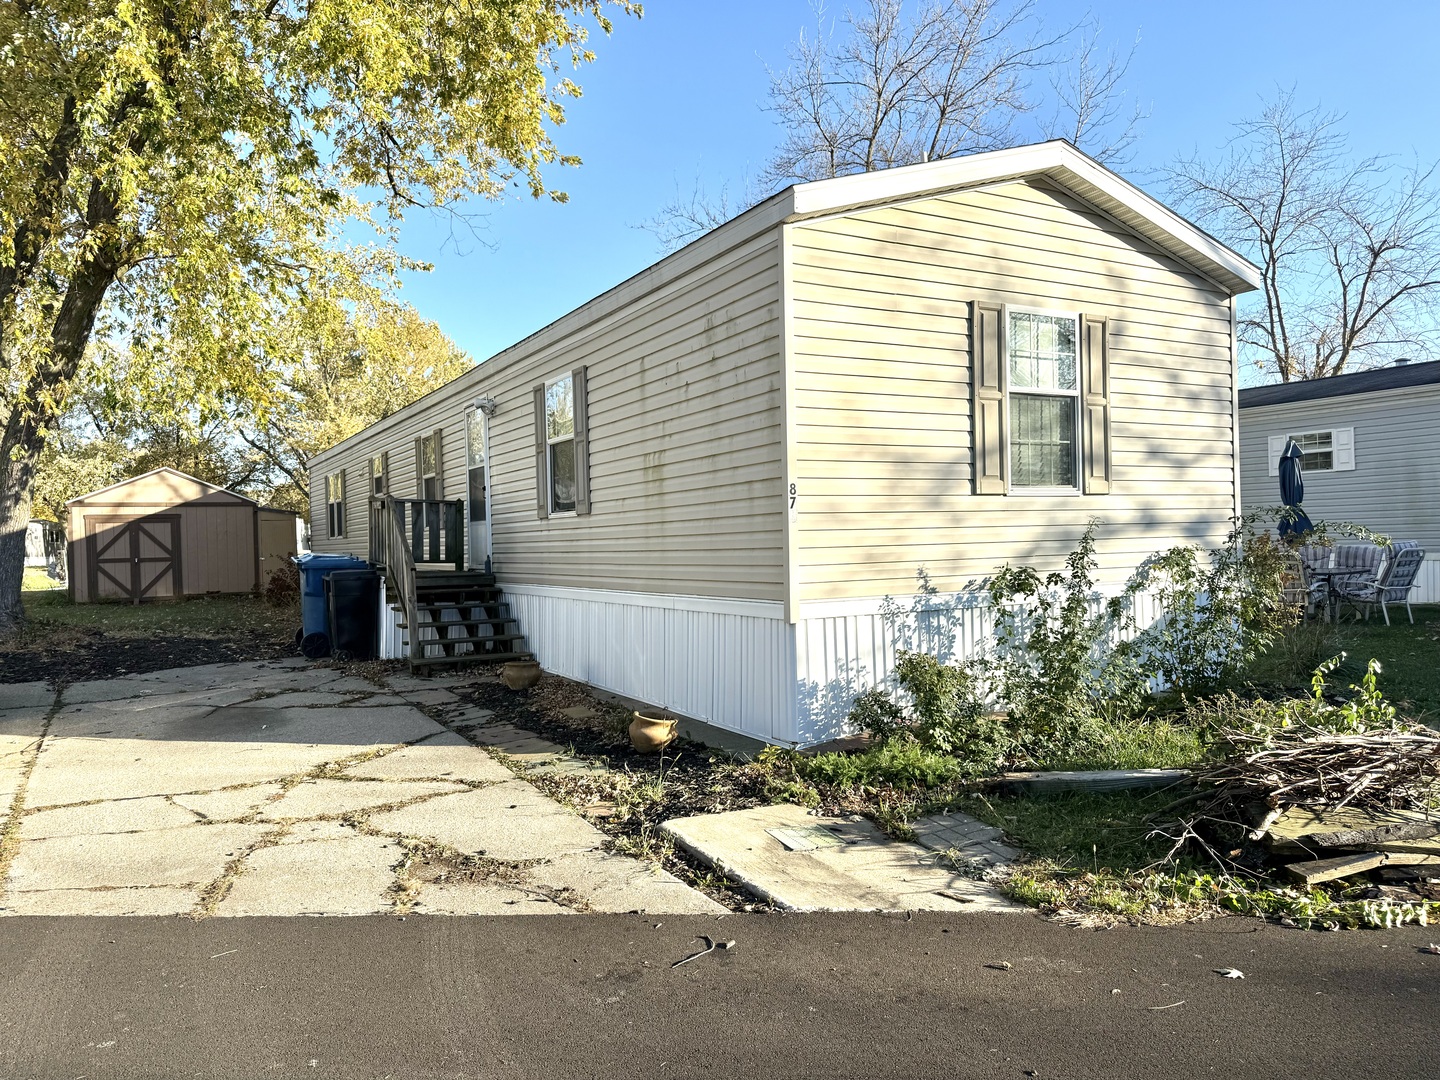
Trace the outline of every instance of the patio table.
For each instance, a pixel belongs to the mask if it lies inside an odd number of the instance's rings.
[[[1309,575],[1325,584],[1326,600],[1326,617],[1329,622],[1338,624],[1338,603],[1341,595],[1335,590],[1335,583],[1338,579],[1361,576],[1371,573],[1370,569],[1350,567],[1324,567],[1311,569]]]

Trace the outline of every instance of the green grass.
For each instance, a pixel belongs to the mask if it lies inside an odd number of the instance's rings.
[[[1076,749],[1049,753],[1035,763],[1036,768],[1044,770],[1084,770],[1162,768],[1187,768],[1206,758],[1206,744],[1197,730],[1162,717],[1149,716],[1127,721],[1097,723],[1086,744]]]
[[[1392,625],[1387,627],[1376,611],[1367,622],[1342,622],[1333,636],[1335,650],[1347,653],[1345,665],[1336,673],[1335,681],[1343,685],[1358,681],[1364,673],[1366,663],[1372,658],[1381,661],[1380,688],[1405,716],[1440,727],[1440,606],[1428,605],[1414,608],[1415,624],[1410,625],[1403,608],[1391,608]]]
[[[64,591],[66,587],[65,581],[57,581],[49,576],[42,568],[34,567],[26,567],[23,572],[22,583],[22,592],[51,592],[57,590]]]
[[[28,622],[20,637],[25,645],[57,643],[79,631],[86,632],[98,630],[115,637],[140,637],[160,635],[223,638],[255,632],[287,637],[299,623],[298,608],[272,606],[260,598],[249,595],[202,597],[170,602],[73,604],[64,588],[28,589],[21,594]],[[28,571],[26,585],[31,584]]]

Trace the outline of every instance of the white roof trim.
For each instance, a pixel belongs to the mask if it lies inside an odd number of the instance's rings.
[[[192,482],[214,493],[223,493],[243,502],[258,506],[253,500],[230,490],[202,480],[168,466],[161,466],[142,474],[127,478],[67,501],[66,506],[86,501],[96,496],[131,484],[137,481],[159,474],[169,474]]]
[[[853,175],[798,185],[781,194],[790,200],[786,221],[796,221],[1006,180],[1045,175],[1167,252],[1199,270],[1235,294],[1261,288],[1261,271],[1251,263],[1135,186],[1061,139],[1048,142]]]

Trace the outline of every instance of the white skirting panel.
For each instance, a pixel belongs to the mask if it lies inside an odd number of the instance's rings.
[[[545,670],[730,730],[783,744],[797,741],[793,727],[794,667],[791,632],[779,603],[499,583],[530,649]]]
[[[885,614],[880,600],[803,604],[794,630],[796,663],[796,738],[799,745],[813,745],[848,734],[847,719],[856,695],[879,684],[892,673],[898,651],[925,651],[945,661],[969,657],[992,637],[993,620],[987,595],[978,592],[926,598],[923,607],[913,597],[902,600],[900,617]],[[1145,628],[1162,613],[1152,596],[1143,593],[1135,598],[1136,623]],[[1092,603],[1092,614],[1098,614],[1103,599]]]
[[[1410,601],[1412,605],[1417,603],[1430,604],[1440,603],[1440,554],[1428,554],[1421,566],[1414,589],[1410,595]]]
[[[400,628],[401,613],[390,607],[387,594],[387,582],[383,574],[381,580],[379,623],[379,640],[378,655],[380,659],[405,659],[408,655],[407,651],[408,645],[404,630]]]

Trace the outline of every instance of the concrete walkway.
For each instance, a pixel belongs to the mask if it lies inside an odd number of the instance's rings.
[[[721,913],[724,909],[660,869],[602,851],[603,833],[517,776],[501,761],[427,714],[441,717],[461,730],[488,720],[434,681],[395,676],[385,687],[296,660],[188,668],[70,686],[57,696],[43,683],[0,685],[0,915],[353,915],[388,912],[475,914],[610,912]]]

